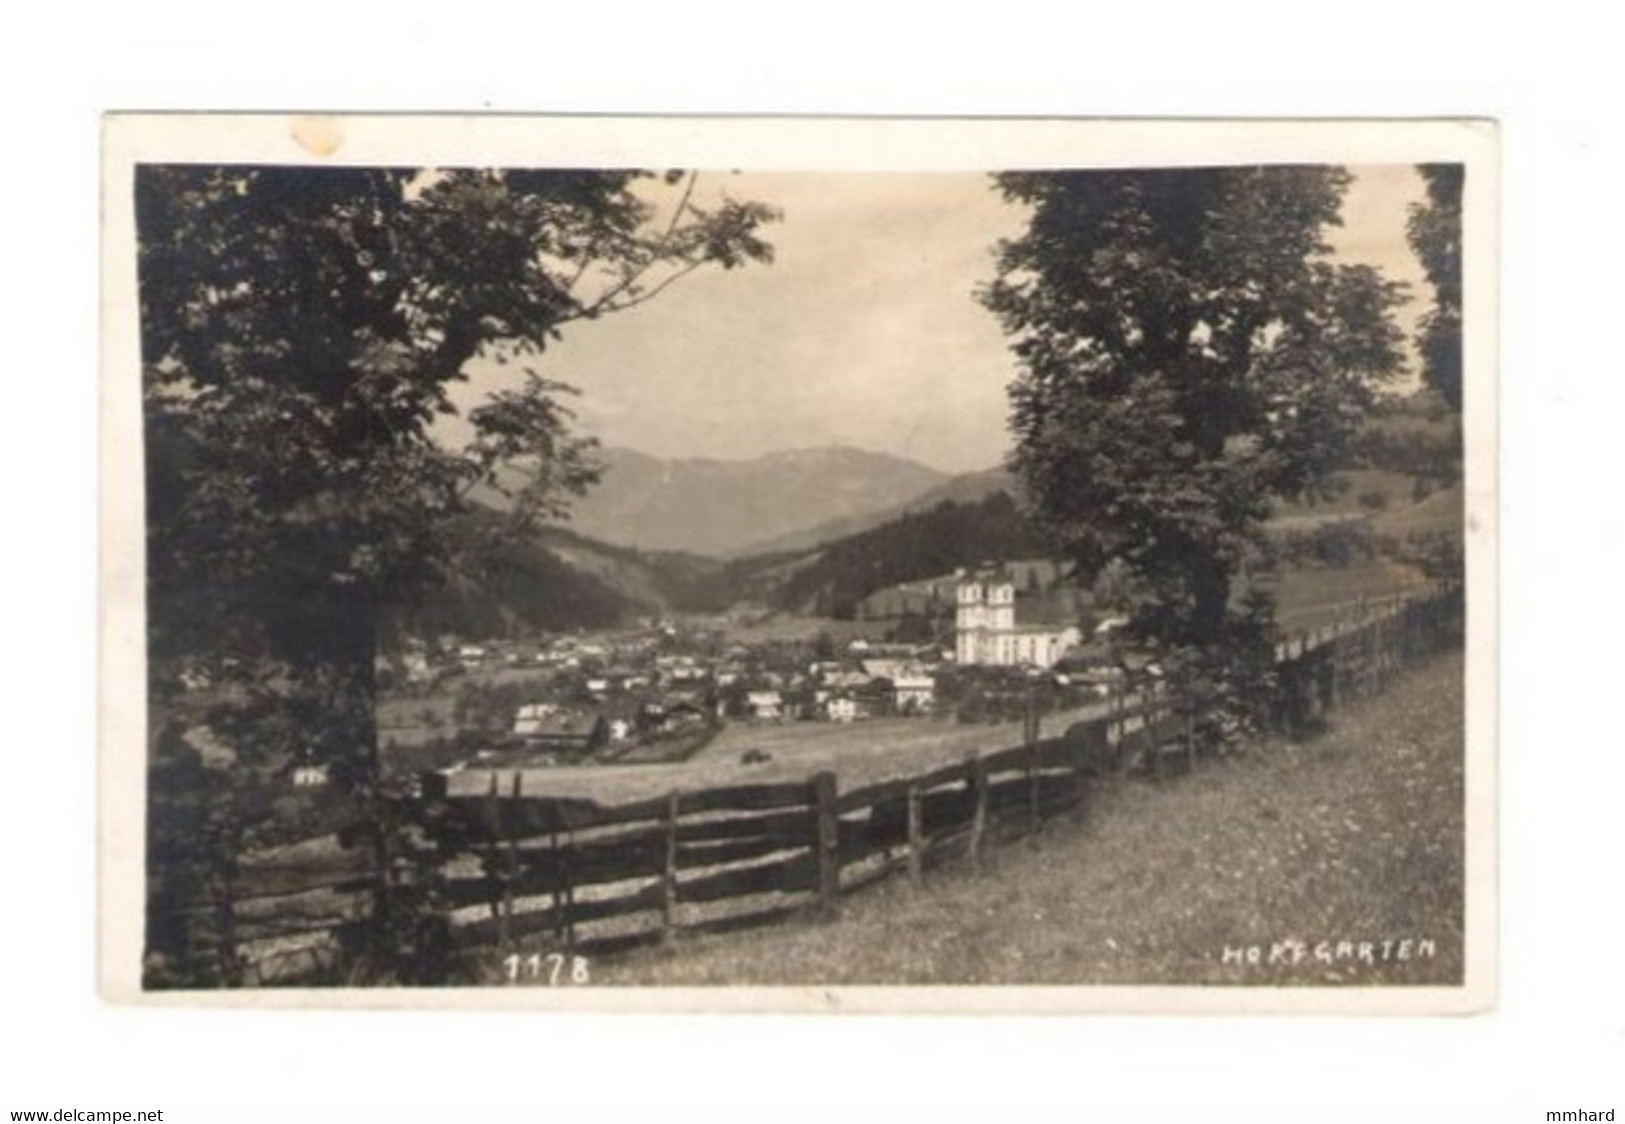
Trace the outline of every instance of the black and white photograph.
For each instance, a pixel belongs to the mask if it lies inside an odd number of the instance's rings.
[[[242,117],[114,117],[106,134],[102,796],[103,993],[129,1001],[470,1002],[776,1009],[1477,1011],[1495,1003],[1495,129],[1484,122],[982,122]]]

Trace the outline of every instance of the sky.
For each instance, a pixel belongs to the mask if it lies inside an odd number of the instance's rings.
[[[1007,449],[1006,386],[1017,371],[997,322],[974,298],[978,287],[993,278],[995,242],[1021,233],[1022,211],[1005,203],[982,174],[854,174],[714,173],[702,177],[703,191],[769,203],[784,215],[765,231],[776,252],[773,264],[697,272],[641,307],[599,321],[571,325],[537,366],[541,373],[576,386],[582,394],[572,402],[581,429],[607,443],[666,457],[750,458],[767,452],[840,444],[901,455],[946,472],[976,471],[1000,463]],[[1407,208],[1422,195],[1420,179],[1407,165],[1359,167],[1344,202],[1344,226],[1329,233],[1338,258],[1375,264],[1391,279],[1409,283],[1413,300],[1400,317],[1408,333],[1431,294],[1403,235]],[[457,396],[464,406],[516,377],[515,368],[481,360],[469,367],[470,383]]]

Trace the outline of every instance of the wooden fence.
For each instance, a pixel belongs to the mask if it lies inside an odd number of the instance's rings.
[[[247,860],[204,874],[185,896],[189,905],[149,908],[148,927],[164,926],[168,954],[181,956],[185,963],[148,965],[149,986],[196,986],[223,987],[297,982],[332,976],[340,970],[349,952],[365,944],[379,914],[380,878],[372,855],[363,850],[342,847],[335,836],[319,858]]]
[[[613,806],[523,793],[521,775],[493,776],[484,796],[427,797],[403,811],[421,830],[419,852],[397,858],[383,877],[357,849],[312,866],[242,865],[233,889],[208,908],[218,946],[243,983],[297,982],[334,969],[333,958],[405,892],[436,922],[448,957],[474,959],[542,949],[611,951],[670,942],[679,935],[734,930],[800,916],[831,917],[845,895],[895,875],[918,882],[930,868],[952,858],[979,864],[989,847],[1035,834],[1048,819],[1079,812],[1093,777],[1138,765],[1154,775],[1193,764],[1212,734],[1204,706],[1148,681],[1118,691],[1102,714],[1045,740],[1031,715],[1021,744],[906,777],[841,792],[836,774],[825,772],[801,781],[708,788]],[[1280,732],[1295,737],[1310,732],[1345,699],[1374,695],[1416,659],[1459,642],[1463,600],[1459,586],[1384,608],[1358,622],[1284,638],[1278,647],[1271,715]]]
[[[1091,778],[1138,763],[1156,776],[1180,764],[1189,769],[1207,740],[1205,707],[1151,683],[1118,693],[1104,715],[1073,725],[1061,738],[1039,739],[1037,721],[1029,720],[1022,744],[906,777],[841,792],[835,773],[820,773],[807,781],[708,788],[608,808],[577,800],[522,795],[520,774],[512,774],[507,792],[496,774],[486,795],[435,801],[430,833],[439,849],[440,886],[456,946],[466,949],[551,947],[603,951],[671,941],[677,934],[724,931],[800,916],[834,915],[843,895],[900,873],[917,882],[926,870],[950,857],[979,862],[989,845],[1035,834],[1046,820],[1080,809]],[[1453,640],[1460,623],[1460,590],[1385,607],[1361,622],[1285,639],[1278,650],[1273,718],[1284,734],[1302,735],[1345,698],[1376,694],[1407,664]]]
[[[1410,664],[1434,651],[1461,644],[1465,622],[1465,592],[1459,584],[1444,584],[1426,596],[1409,598],[1386,605],[1358,620],[1284,638],[1276,650],[1276,687],[1271,707],[1274,725],[1280,733],[1296,738],[1309,731],[1347,698],[1368,698],[1382,691]]]
[[[1083,739],[1037,741],[921,774],[840,793],[836,775],[825,771],[803,782],[755,784],[673,793],[663,798],[612,807],[541,797],[514,797],[494,789],[485,797],[450,798],[435,804],[431,832],[440,850],[440,893],[457,947],[510,949],[536,937],[555,947],[604,950],[669,941],[680,932],[716,932],[762,924],[797,914],[833,915],[842,895],[902,870],[914,879],[951,854],[977,859],[994,841],[1035,832],[1043,820],[1079,805],[1090,764]]]

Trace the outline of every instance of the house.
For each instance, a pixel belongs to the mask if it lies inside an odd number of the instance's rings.
[[[645,721],[649,729],[661,734],[674,734],[695,731],[707,725],[711,720],[711,711],[699,702],[682,700],[665,705],[647,704],[645,711]]]
[[[845,693],[832,693],[823,702],[823,707],[826,718],[834,722],[852,722],[862,715],[862,711],[855,696]]]
[[[861,671],[836,670],[822,676],[822,684],[829,688],[839,690],[854,690],[868,685],[872,680],[871,676]]]
[[[522,706],[517,711],[513,728],[513,734],[524,736],[542,729],[543,721],[558,712],[558,704],[548,703],[536,703]]]
[[[610,723],[603,715],[574,708],[540,704],[522,709],[516,721],[514,733],[522,737],[526,748],[552,750],[583,755],[599,748],[610,740]]]
[[[675,727],[685,727],[704,724],[710,720],[712,712],[699,701],[677,701],[667,707],[665,718],[667,728]]]
[[[330,765],[310,762],[296,764],[292,771],[291,780],[294,787],[303,788],[323,787],[330,782]]]
[[[869,658],[860,661],[860,666],[864,674],[870,678],[894,678],[903,673],[907,668],[907,661],[893,657]]]
[[[622,697],[601,708],[599,712],[608,723],[608,741],[612,744],[625,743],[644,731],[656,728],[655,718],[662,708],[658,702],[627,697]]]
[[[784,718],[784,702],[781,694],[778,690],[748,691],[745,700],[746,713],[749,717],[759,720],[778,720]]]
[[[1019,614],[1015,582],[1007,570],[996,569],[966,576],[958,584],[956,594],[956,662],[962,665],[1051,667],[1066,650],[1079,642],[1082,634],[1075,623],[1068,623],[1069,608],[1062,597],[1029,597],[1021,604],[1026,611]]]
[[[936,681],[931,676],[915,673],[902,673],[892,678],[893,706],[897,714],[928,714],[934,709]]]

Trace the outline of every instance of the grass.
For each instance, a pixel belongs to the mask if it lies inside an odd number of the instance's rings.
[[[1020,721],[989,724],[960,724],[946,718],[867,718],[847,723],[812,721],[791,721],[780,723],[731,722],[698,758],[735,758],[748,749],[757,749],[802,768],[838,767],[879,751],[909,757],[909,764],[930,767],[945,755],[950,759],[974,751],[989,752],[1020,743]],[[1069,712],[1073,722],[1085,711]],[[1052,720],[1052,728],[1064,724],[1058,718]]]
[[[1412,504],[1412,477],[1381,469],[1353,469],[1336,474],[1343,488],[1335,495],[1309,503],[1278,501],[1272,522],[1277,528],[1310,526],[1325,520],[1372,514],[1361,502],[1361,497],[1371,493],[1380,493],[1387,509],[1404,508]]]
[[[1142,984],[1411,985],[1459,983],[1463,962],[1463,664],[1457,655],[1421,667],[1383,696],[1339,711],[1334,729],[1311,743],[1262,742],[1241,754],[1200,762],[1196,774],[1162,782],[1114,781],[1095,793],[1082,822],[1055,821],[1033,842],[999,849],[981,874],[960,865],[931,873],[919,889],[896,879],[848,899],[841,919],[689,941],[594,965],[594,980],[611,985]],[[1289,940],[1327,942],[1335,960],[1254,966],[1225,960],[1224,950]],[[1337,955],[1337,941],[1368,942],[1433,941],[1434,955],[1424,957],[1413,943],[1410,958],[1369,962]]]
[[[1379,560],[1343,567],[1303,567],[1283,571],[1277,591],[1276,621],[1282,632],[1295,632],[1329,623],[1344,613],[1361,597],[1376,601],[1402,593],[1422,591],[1429,583],[1415,567],[1389,560]]]
[[[1465,507],[1465,493],[1462,485],[1458,483],[1434,493],[1418,503],[1392,506],[1374,518],[1373,523],[1378,531],[1385,534],[1404,535],[1416,533],[1445,534],[1460,538],[1464,533]]]

